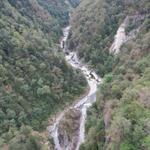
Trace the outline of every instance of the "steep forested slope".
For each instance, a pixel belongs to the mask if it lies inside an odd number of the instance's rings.
[[[71,20],[72,30],[70,34],[70,40],[68,44],[71,50],[77,50],[80,58],[89,63],[101,76],[105,76],[102,84],[99,88],[97,101],[89,111],[86,126],[86,140],[80,149],[87,150],[136,150],[140,149],[145,150],[150,150],[150,93],[150,61],[150,30],[149,9],[150,5],[149,0],[81,0],[80,6],[76,8]],[[48,117],[63,107],[66,103],[71,101],[78,95],[82,94],[86,86],[86,81],[78,70],[74,70],[66,64],[62,54],[59,49],[58,42],[62,33],[61,28],[68,23],[69,14],[67,5],[65,0],[1,0],[0,3],[0,149],[19,150],[42,150],[53,149],[44,135],[34,131],[46,128]],[[109,49],[113,41],[115,33],[120,25],[127,15],[145,16],[139,24],[138,20],[131,20],[126,30],[127,33],[131,31],[138,26],[139,31],[135,38],[125,43],[121,48],[121,52],[115,57],[109,53]],[[80,3],[80,0],[68,0],[74,8]]]
[[[111,71],[112,69],[113,58],[111,54],[109,54],[109,49],[112,43],[115,34],[119,26],[122,22],[126,15],[131,14],[135,14],[137,10],[142,13],[147,11],[148,6],[146,4],[147,0],[138,2],[140,1],[133,0],[129,1],[119,0],[94,0],[96,1],[88,0],[83,0],[79,6],[74,12],[72,16],[72,20],[71,22],[72,28],[72,32],[70,33],[70,37],[69,48],[73,50],[77,50],[80,58],[85,58],[83,59],[87,62],[102,76],[107,73]]]
[[[97,101],[94,105],[88,112],[88,116],[86,126],[86,141],[79,149],[86,150],[150,150],[150,125],[149,127],[150,119],[150,97],[149,93],[150,89],[150,46],[150,28],[149,9],[150,3],[146,0],[142,1],[130,0],[131,1],[125,0],[122,1],[118,0],[97,0],[93,2],[92,0],[83,0],[72,16],[72,31],[70,34],[70,40],[69,44],[70,49],[78,51],[80,57],[91,64],[92,67],[97,69],[101,76],[105,75],[102,85],[100,85],[97,95]],[[108,52],[112,44],[114,36],[120,24],[122,23],[126,16],[135,16],[136,19],[130,20],[128,25],[126,28],[126,33],[138,27],[138,33],[121,47],[120,52],[117,56],[114,56]]]
[[[85,61],[90,63],[91,66],[102,76],[106,73],[112,70],[112,63],[113,59],[111,55],[109,55],[108,50],[111,44],[116,31],[119,24],[119,19],[122,20],[123,16],[124,15],[120,12],[123,8],[123,6],[118,7],[114,7],[119,5],[116,1],[108,1],[100,0],[93,1],[89,0],[87,1],[83,1],[77,9],[73,14],[72,19],[72,32],[70,35],[70,41],[69,48],[73,50],[77,50],[80,58],[84,58]],[[110,8],[111,7],[108,6],[112,5],[115,6]]]
[[[150,85],[149,80],[150,82],[150,47],[149,42],[150,38],[149,23],[150,23],[148,19],[146,19],[136,39],[128,42],[122,47],[121,52],[115,59],[117,63],[112,73],[105,76],[103,83],[99,88],[97,100],[95,104],[91,109],[88,114],[88,120],[86,126],[87,135],[87,139],[85,143],[81,149],[91,150],[104,149],[109,149],[114,150],[118,149],[123,150],[133,150],[142,149],[149,150],[150,146],[149,144],[150,138],[149,132],[150,130],[149,126],[150,110],[150,101],[149,97]]]
[[[35,130],[39,130],[46,127],[46,121],[48,117],[62,107],[68,102],[74,99],[74,97],[83,93],[84,89],[86,85],[86,81],[78,70],[74,70],[69,66],[66,63],[63,57],[62,53],[58,52],[58,48],[57,44],[61,33],[61,27],[68,23],[68,13],[67,6],[63,0],[49,0],[45,1],[37,0],[2,0],[0,3],[0,147],[6,143],[7,145],[3,148],[8,148],[12,150],[22,149],[26,150],[33,149],[41,149],[39,138],[35,138],[32,129],[24,125],[30,126]]]

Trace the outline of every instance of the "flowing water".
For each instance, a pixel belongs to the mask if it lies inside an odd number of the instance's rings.
[[[88,68],[88,66],[81,62],[78,58],[76,52],[70,52],[67,48],[66,44],[68,37],[70,29],[70,26],[67,27],[63,29],[63,37],[60,44],[62,49],[65,54],[66,60],[69,64],[75,68],[79,69],[82,71],[88,82],[90,89],[86,96],[83,98],[79,100],[77,100],[78,102],[72,106],[70,107],[72,108],[80,110],[81,114],[80,122],[80,126],[78,136],[78,140],[77,145],[75,149],[78,150],[80,145],[84,142],[85,136],[85,122],[87,113],[87,109],[96,101],[96,97],[97,85],[100,84],[101,80],[96,73],[92,70]],[[56,150],[70,150],[72,149],[68,146],[70,145],[66,145],[65,149],[60,146],[60,142],[58,136],[58,126],[60,121],[64,116],[64,115],[67,110],[64,110],[56,119],[52,126],[48,127],[49,132],[51,135],[54,141],[55,147]]]
[[[72,108],[77,109],[81,112],[80,125],[78,136],[78,141],[75,148],[73,148],[73,149],[77,150],[79,149],[80,145],[84,142],[85,138],[85,124],[87,113],[87,109],[96,101],[96,97],[97,85],[101,83],[101,79],[93,70],[89,69],[87,65],[82,62],[78,58],[76,52],[72,52],[67,49],[67,41],[70,29],[70,26],[67,27],[63,29],[63,37],[61,40],[61,41],[60,45],[65,55],[66,61],[72,66],[77,69],[80,69],[83,73],[86,78],[90,88],[89,92],[83,98],[79,100],[72,106],[69,107]],[[127,36],[125,32],[126,27],[128,23],[128,15],[120,26],[117,31],[116,36],[115,34],[115,39],[111,47],[110,48],[110,53],[118,54],[123,43],[124,43],[130,39],[134,38],[139,29],[134,30]],[[67,141],[64,145],[65,145],[65,148],[60,146],[59,135],[58,130],[58,126],[60,122],[64,117],[65,113],[68,109],[66,109],[56,117],[55,121],[52,126],[48,127],[49,132],[51,135],[54,141],[55,147],[56,150],[72,150],[71,146],[70,148],[70,145],[67,145]],[[130,17],[134,18],[137,16],[132,16]]]

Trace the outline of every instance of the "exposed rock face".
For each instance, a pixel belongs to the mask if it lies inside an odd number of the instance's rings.
[[[75,150],[76,146],[77,146],[78,138],[79,131],[80,125],[81,112],[77,109],[70,109],[70,110],[66,112],[63,118],[60,122],[58,128],[58,133],[60,145],[63,148],[61,149]]]
[[[139,14],[135,14],[137,15],[128,16],[125,18],[123,22],[118,29],[113,43],[109,50],[111,52],[109,53],[118,54],[120,51],[120,49],[123,44],[132,39],[134,39],[139,31],[141,24],[148,15],[146,14],[143,15]],[[132,28],[129,26],[133,26]],[[129,27],[130,29],[130,30],[128,29]],[[128,30],[130,31],[127,31]]]
[[[125,32],[126,24],[127,20],[126,22],[127,19],[125,19],[123,23],[122,23],[118,29],[117,33],[116,33],[114,41],[110,49],[110,53],[118,54],[117,53],[119,52],[120,48],[125,41],[126,39],[126,33]]]

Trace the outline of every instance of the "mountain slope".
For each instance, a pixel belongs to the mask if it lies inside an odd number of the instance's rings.
[[[91,66],[93,68],[102,76],[107,73],[112,71],[113,66],[111,65],[114,61],[113,56],[109,53],[109,49],[112,43],[117,30],[119,26],[123,21],[126,16],[132,14],[132,15],[137,13],[135,12],[145,13],[148,9],[148,5],[146,5],[149,1],[145,0],[141,2],[134,0],[130,1],[126,0],[127,1],[121,0],[94,0],[96,1],[88,0],[83,0],[79,6],[74,12],[71,19],[72,31],[70,34],[70,41],[68,45],[71,50],[75,50],[79,52],[78,53],[79,57],[84,59],[84,61],[89,63]]]
[[[146,19],[142,26],[140,31],[136,39],[128,42],[123,46],[119,55],[115,58],[117,62],[116,66],[112,73],[105,76],[103,84],[99,88],[98,96],[97,101],[93,107],[89,110],[89,114],[86,127],[87,133],[87,139],[85,143],[81,149],[105,149],[118,149],[122,150],[133,149],[133,150],[140,149],[144,149],[148,150],[150,148],[149,141],[149,120],[150,116],[149,101],[150,101],[149,97],[150,83],[149,85],[150,69],[150,65],[149,61],[150,57],[150,46],[149,44],[150,34],[148,26],[150,20]]]
[[[106,73],[111,71],[112,70],[112,66],[111,65],[113,61],[113,57],[109,54],[108,49],[110,46],[113,40],[113,38],[115,34],[120,22],[119,20],[122,20],[124,15],[120,10],[124,7],[116,3],[118,2],[116,1],[110,1],[98,0],[94,1],[89,0],[85,1],[82,1],[80,5],[73,14],[72,17],[72,32],[70,35],[70,39],[69,48],[73,50],[77,50],[80,58],[84,58],[84,60],[90,64],[92,68],[96,69],[97,72],[102,76]],[[113,4],[113,7],[108,7]],[[115,7],[116,4],[118,7]]]
[[[72,101],[77,96],[83,93],[87,84],[81,73],[77,70],[72,69],[65,61],[63,55],[59,50],[58,43],[61,33],[61,29],[68,21],[68,15],[67,6],[64,1],[60,0],[55,1],[49,0],[41,4],[40,0],[31,1],[31,0],[22,1],[16,0],[1,0],[0,5],[0,77],[0,146],[2,146],[6,143],[10,150],[17,149],[41,149],[39,138],[34,137],[33,130],[25,125],[31,126],[35,130],[39,130],[46,129],[47,121],[50,115],[63,108],[64,105]],[[58,13],[58,9],[61,8]]]
[[[101,76],[105,76],[97,94],[97,101],[89,111],[86,125],[86,139],[84,144],[79,148],[82,150],[135,150],[140,149],[149,150],[150,133],[149,122],[150,114],[149,103],[150,101],[149,96],[150,86],[149,82],[150,78],[150,65],[149,61],[150,57],[150,30],[149,9],[150,3],[146,0],[142,1],[130,0],[132,1],[124,0],[126,1],[110,0],[102,1],[83,0],[72,16],[72,31],[70,34],[70,41],[68,44],[71,50],[77,50],[80,58],[82,58],[94,68],[96,67],[97,71]],[[115,56],[109,53],[109,50],[112,44],[118,28],[123,21],[127,16],[130,18],[128,25],[124,28],[127,35],[136,29],[138,29],[136,34],[120,47],[120,52]]]

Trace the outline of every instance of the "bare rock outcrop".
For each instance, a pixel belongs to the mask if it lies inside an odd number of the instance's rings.
[[[63,148],[61,149],[75,150],[76,147],[78,142],[78,137],[80,125],[81,112],[77,109],[71,109],[65,113],[63,118],[60,122],[58,128],[58,133],[60,145]]]

